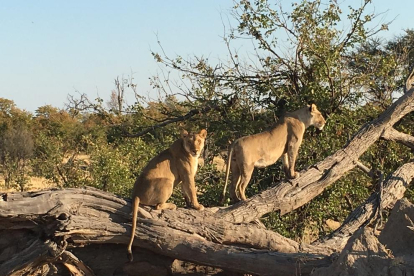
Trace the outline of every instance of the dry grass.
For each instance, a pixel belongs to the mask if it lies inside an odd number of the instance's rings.
[[[42,177],[31,177],[26,185],[25,190],[26,191],[35,191],[53,188],[56,187],[56,184]],[[8,189],[5,187],[5,183],[3,175],[0,174],[0,192],[13,192],[20,191],[16,188],[12,188]],[[77,154],[75,157],[76,160],[85,162],[86,166],[90,164],[90,156],[85,154]],[[64,157],[62,162],[63,164],[67,163],[72,156],[68,155]]]
[[[44,178],[38,177],[31,177],[28,182],[25,190],[28,191],[34,191],[52,188],[57,186],[55,184]],[[16,188],[6,189],[4,179],[2,175],[0,175],[0,192],[14,192],[18,191]]]

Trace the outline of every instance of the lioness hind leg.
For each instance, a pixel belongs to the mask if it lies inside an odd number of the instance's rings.
[[[240,195],[238,194],[240,183],[241,178],[240,171],[236,162],[233,162],[231,166],[231,183],[229,187],[229,192],[231,200],[234,203],[240,201]]]
[[[241,178],[240,175],[237,175],[237,179],[236,177],[233,178],[232,176],[232,180],[229,189],[230,197],[232,202],[234,203],[240,201],[240,196],[238,192],[239,190],[240,182]]]
[[[249,183],[254,169],[254,165],[252,164],[248,166],[244,166],[241,174],[241,178],[239,186],[239,192],[241,200],[246,200],[245,191]]]
[[[176,210],[176,208],[177,208],[175,204],[171,203],[159,203],[161,204],[157,204],[155,207],[156,210],[164,210],[162,209]]]

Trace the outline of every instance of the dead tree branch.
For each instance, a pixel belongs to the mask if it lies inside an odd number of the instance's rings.
[[[386,140],[394,141],[402,144],[414,150],[414,137],[408,134],[400,132],[393,128],[388,128],[384,130],[384,132],[381,137],[382,138]]]
[[[206,107],[201,109],[193,109],[184,115],[173,118],[168,119],[163,122],[150,127],[143,130],[137,133],[131,134],[125,134],[122,136],[127,137],[134,138],[142,136],[155,130],[173,123],[184,121],[194,116],[199,114],[203,114],[207,113],[213,109],[216,109],[209,106]]]

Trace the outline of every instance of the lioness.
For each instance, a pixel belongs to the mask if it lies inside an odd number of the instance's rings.
[[[296,178],[300,175],[295,170],[295,163],[298,151],[306,128],[312,125],[322,130],[325,124],[325,120],[314,103],[298,110],[286,114],[274,128],[264,132],[243,137],[236,140],[229,149],[226,171],[226,177],[225,184],[222,196],[222,202],[224,202],[230,167],[232,172],[232,176],[230,188],[230,196],[233,202],[242,200],[246,200],[245,191],[255,167],[262,168],[274,164],[282,155],[282,160],[285,173],[288,178]]]
[[[132,228],[130,240],[128,247],[128,257],[131,262],[133,258],[131,249],[135,235],[138,207],[140,203],[144,205],[154,206],[157,210],[162,209],[167,209],[176,210],[176,204],[165,202],[171,197],[174,187],[181,183],[181,187],[184,195],[187,206],[200,210],[204,209],[203,205],[199,204],[197,198],[194,178],[197,170],[199,156],[204,146],[207,131],[204,129],[197,133],[189,133],[184,130],[181,133],[181,138],[177,140],[168,148],[152,159],[143,170],[135,182],[132,194],[133,206],[133,215]]]

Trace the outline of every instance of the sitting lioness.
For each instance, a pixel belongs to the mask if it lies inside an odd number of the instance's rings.
[[[128,250],[128,257],[131,262],[133,260],[132,251],[132,246],[135,235],[138,208],[139,204],[154,206],[157,210],[162,209],[167,209],[176,210],[176,204],[165,202],[171,197],[174,187],[181,183],[181,187],[184,195],[187,206],[200,210],[204,209],[203,205],[199,204],[196,196],[195,177],[198,165],[198,159],[204,146],[207,131],[204,129],[197,133],[189,133],[184,130],[181,133],[181,138],[175,141],[171,146],[149,161],[148,165],[144,168],[140,175],[135,182],[132,194],[133,206],[133,215],[132,228]]]
[[[221,201],[224,202],[229,173],[231,167],[232,176],[230,188],[230,196],[232,201],[235,202],[242,200],[246,200],[245,191],[255,167],[262,168],[274,164],[282,155],[282,160],[285,173],[288,178],[296,178],[300,175],[295,170],[295,163],[298,151],[306,128],[312,125],[322,130],[325,124],[325,119],[314,104],[312,104],[298,110],[286,114],[274,128],[264,132],[243,137],[236,140],[229,149],[226,171],[226,179]]]

